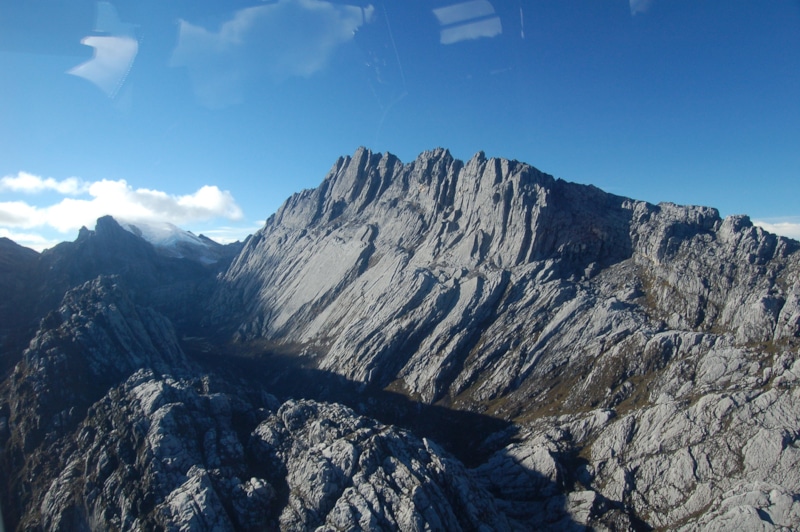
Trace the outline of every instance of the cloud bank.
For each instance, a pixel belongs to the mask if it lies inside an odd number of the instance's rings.
[[[769,232],[779,235],[795,239],[800,241],[800,219],[795,217],[782,220],[774,219],[770,221],[756,220],[752,220],[754,225],[761,227]]]
[[[74,177],[62,180],[44,178],[20,171],[16,176],[6,176],[0,179],[0,193],[35,194],[53,191],[61,196],[58,200],[49,204],[34,203],[17,199],[10,201],[0,201],[0,236],[4,236],[38,249],[53,241],[41,236],[41,231],[30,231],[53,229],[63,234],[78,229],[83,226],[93,227],[97,218],[108,214],[134,222],[169,222],[179,226],[221,218],[233,221],[242,219],[243,213],[230,192],[221,190],[216,186],[205,185],[192,193],[183,195],[173,195],[162,191],[143,188],[134,188],[124,180],[105,180],[86,182]]]
[[[35,194],[47,191],[54,191],[64,195],[75,195],[85,193],[88,189],[88,185],[82,182],[78,178],[72,177],[59,181],[52,178],[45,179],[26,172],[20,172],[15,176],[7,176],[0,178],[0,192],[17,192],[27,194]]]

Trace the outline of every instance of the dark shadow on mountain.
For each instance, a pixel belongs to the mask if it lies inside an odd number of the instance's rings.
[[[32,310],[31,297],[28,291],[33,279],[32,273],[39,258],[39,253],[21,246],[6,238],[0,238],[0,307],[0,376],[4,376],[16,362],[19,354],[30,340],[34,323]]]
[[[100,275],[115,275],[125,281],[131,298],[139,304],[150,306],[169,317],[177,328],[188,328],[200,322],[201,312],[198,302],[208,297],[215,286],[216,275],[225,270],[233,258],[232,254],[216,263],[208,264],[189,259],[166,256],[158,252],[154,246],[142,238],[124,229],[110,215],[98,219],[94,232],[83,228],[74,242],[65,242],[43,252],[36,266],[36,282],[31,293],[35,294],[37,306],[35,313],[39,318],[57,307],[66,291]]]
[[[417,435],[431,439],[442,446],[470,468],[484,462],[490,454],[507,443],[510,437],[497,439],[497,443],[489,446],[483,444],[488,436],[512,428],[511,422],[486,415],[413,400],[403,394],[349,380],[340,375],[313,367],[313,361],[297,355],[270,352],[252,353],[252,347],[226,348],[223,354],[211,344],[198,338],[184,338],[183,347],[188,355],[215,373],[244,380],[254,387],[259,387],[282,400],[291,398],[340,403],[365,416],[371,417],[385,423],[408,429]]]
[[[152,307],[170,318],[176,328],[189,332],[199,328],[204,311],[198,301],[206,300],[216,287],[216,276],[227,268],[240,246],[229,245],[222,250],[218,262],[211,263],[160,254],[153,245],[123,228],[110,216],[99,218],[94,232],[83,228],[75,242],[64,242],[41,253],[23,247],[6,238],[0,238],[0,358],[0,378],[7,376],[32,338],[41,321],[48,313],[57,309],[67,291],[101,275],[114,275],[123,280],[132,299],[139,304]]]
[[[564,477],[555,482],[538,471],[528,469],[510,455],[507,463],[514,463],[512,476],[522,472],[527,479],[526,493],[516,495],[507,493],[501,480],[493,485],[488,473],[497,459],[505,456],[507,444],[517,441],[517,430],[511,422],[483,414],[423,403],[399,393],[352,381],[337,374],[314,367],[314,360],[300,355],[240,344],[223,347],[216,346],[201,338],[184,338],[182,344],[186,353],[210,372],[232,382],[239,381],[255,390],[259,388],[283,401],[290,398],[340,403],[351,408],[359,414],[411,431],[417,436],[431,439],[457,458],[477,475],[486,479],[486,486],[506,515],[523,528],[559,530],[587,530],[586,526],[575,520],[569,510],[580,512],[568,498],[570,494],[593,489],[580,481],[586,461],[578,456],[578,450],[553,456],[564,470]],[[621,502],[609,500],[595,491],[595,498],[586,508],[593,523],[606,525],[612,529],[645,531],[653,529]],[[273,478],[279,488],[282,484]]]

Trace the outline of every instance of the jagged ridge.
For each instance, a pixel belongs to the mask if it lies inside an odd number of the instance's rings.
[[[394,382],[412,396],[431,401],[464,395],[477,405],[519,389],[531,375],[541,382],[538,366],[563,365],[567,351],[578,357],[591,344],[592,359],[637,330],[649,336],[667,329],[731,332],[740,343],[796,337],[798,329],[797,289],[791,285],[798,243],[763,232],[741,216],[722,220],[715,209],[664,204],[656,206],[605,193],[596,188],[559,181],[525,164],[477,155],[464,165],[445,150],[428,151],[406,166],[389,154],[374,154],[362,148],[351,157],[339,159],[318,189],[292,196],[251,240],[224,277],[228,287],[218,299],[220,315],[239,318],[238,338],[301,346],[318,357],[319,366],[355,380],[386,386]],[[532,392],[525,392],[519,401],[529,401]]]
[[[7,524],[52,529],[205,527],[221,529],[308,528],[562,529],[584,525],[611,530],[794,527],[800,522],[800,395],[800,262],[799,243],[760,231],[741,215],[722,220],[715,209],[639,202],[552,178],[523,163],[477,156],[463,164],[444,150],[428,151],[409,164],[362,149],[336,163],[319,188],[293,196],[246,245],[221,279],[219,267],[166,257],[109,218],[99,220],[97,229],[40,256],[15,253],[8,264],[29,264],[32,274],[2,280],[35,288],[28,317],[44,317],[11,376],[1,384],[0,433]],[[399,397],[384,410],[400,410],[396,420],[437,414],[471,444],[497,429],[470,457],[483,461],[470,471],[432,442],[357,414],[382,411],[379,400]],[[266,392],[277,383],[296,394],[348,400],[356,410],[307,400],[279,401]]]

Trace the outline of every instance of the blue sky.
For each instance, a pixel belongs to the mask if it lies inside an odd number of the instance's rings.
[[[344,1],[298,0],[217,2],[134,0],[110,2],[41,0],[0,5],[0,234],[39,250],[76,237],[78,228],[106,213],[134,220],[166,221],[226,241],[252,233],[291,193],[317,186],[338,156],[350,154],[361,145],[412,161],[420,151],[442,146],[464,160],[478,152],[525,161],[550,174],[638,199],[714,206],[724,215],[744,213],[775,231],[800,239],[800,0],[467,0]]]

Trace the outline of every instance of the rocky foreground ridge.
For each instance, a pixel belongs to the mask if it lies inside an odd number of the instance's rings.
[[[522,163],[477,155],[465,163],[441,149],[421,154],[412,164],[363,149],[338,161],[318,188],[293,195],[239,251],[218,251],[213,262],[166,254],[107,217],[76,240],[39,255],[3,240],[0,282],[11,297],[1,306],[2,361],[7,373],[0,389],[2,508],[9,529],[417,530],[648,529],[766,530],[798,528],[800,519],[800,243],[756,229],[744,215],[721,219],[716,209],[641,202],[556,179]]]

